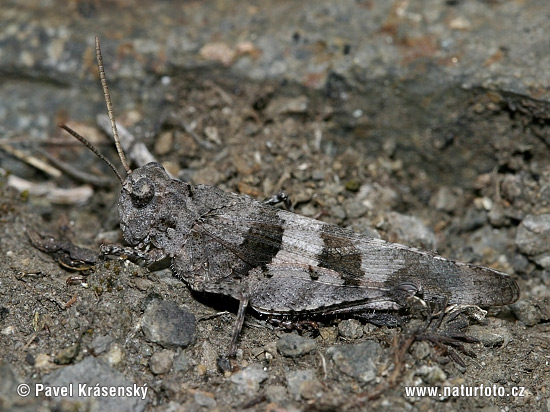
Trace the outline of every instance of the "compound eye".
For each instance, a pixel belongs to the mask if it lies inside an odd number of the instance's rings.
[[[132,202],[136,208],[142,208],[149,204],[154,196],[155,192],[155,187],[153,183],[150,179],[146,178],[141,178],[134,183],[133,182],[131,196]]]

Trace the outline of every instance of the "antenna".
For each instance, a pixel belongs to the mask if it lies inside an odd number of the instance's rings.
[[[123,180],[121,176],[118,172],[114,165],[104,156],[99,152],[95,146],[90,142],[82,136],[75,131],[64,124],[58,124],[59,127],[65,130],[83,144],[89,149],[97,156],[105,162],[114,172],[121,183],[123,183]]]
[[[110,121],[114,139],[117,151],[122,164],[127,174],[131,173],[131,170],[128,164],[121,146],[116,124],[113,113],[111,100],[108,87],[104,70],[103,62],[100,47],[99,37],[96,36],[95,39],[96,55],[101,83],[103,90],[104,95],[107,108],[108,116]],[[70,130],[64,129],[68,131]]]

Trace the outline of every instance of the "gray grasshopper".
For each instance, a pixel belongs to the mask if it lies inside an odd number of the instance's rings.
[[[101,252],[142,259],[149,264],[168,258],[174,275],[195,291],[226,295],[239,301],[239,308],[233,331],[229,355],[234,356],[247,307],[263,314],[292,316],[354,314],[376,311],[393,311],[406,308],[412,297],[426,302],[443,300],[446,305],[456,304],[489,306],[511,304],[519,298],[519,288],[515,281],[506,274],[489,268],[453,261],[429,252],[355,233],[346,229],[279,209],[246,196],[226,192],[208,185],[193,185],[170,177],[160,163],[150,163],[133,170],[128,166],[119,143],[103,67],[99,43],[96,38],[96,49],[100,76],[119,156],[127,174],[124,180],[109,162],[122,184],[118,208],[122,233],[130,247],[103,244]],[[60,125],[90,148],[88,141],[66,126]]]

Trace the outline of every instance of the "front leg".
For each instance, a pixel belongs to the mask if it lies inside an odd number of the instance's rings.
[[[102,244],[100,247],[100,251],[103,256],[111,255],[120,257],[124,259],[127,259],[133,262],[143,262],[145,266],[150,266],[165,259],[167,256],[163,250],[154,248],[146,251],[138,250],[140,249],[114,244]]]

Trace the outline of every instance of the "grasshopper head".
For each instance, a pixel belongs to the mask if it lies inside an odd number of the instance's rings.
[[[121,230],[126,241],[132,246],[151,244],[155,247],[168,251],[178,244],[178,239],[181,234],[189,233],[184,224],[189,220],[184,218],[188,212],[188,200],[190,192],[190,186],[186,183],[171,178],[160,163],[152,162],[134,170],[124,180],[118,205]]]
[[[127,173],[124,180],[114,165],[93,146],[90,142],[66,125],[60,124],[60,126],[90,149],[112,169],[122,184],[122,190],[118,205],[121,228],[125,239],[132,246],[145,247],[150,245],[162,249],[166,252],[172,254],[179,247],[190,230],[189,218],[195,215],[189,211],[191,188],[188,184],[171,178],[160,163],[152,162],[131,171],[123,151],[112,110],[112,106],[104,70],[99,41],[96,36],[96,54],[100,79],[102,85],[114,140],[121,163]]]

